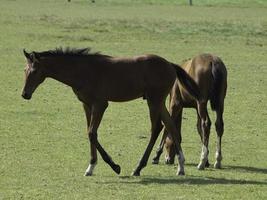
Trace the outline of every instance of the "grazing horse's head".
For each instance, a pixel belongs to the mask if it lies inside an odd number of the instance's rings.
[[[31,53],[27,53],[24,49],[23,51],[26,58],[27,64],[25,70],[25,84],[22,92],[22,96],[23,98],[28,100],[31,99],[32,95],[35,90],[45,79],[45,75],[44,68],[40,62],[40,58],[39,58],[37,53],[33,52]]]

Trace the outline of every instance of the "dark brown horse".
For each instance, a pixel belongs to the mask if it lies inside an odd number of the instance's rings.
[[[227,73],[226,68],[223,62],[219,57],[209,54],[201,54],[192,59],[185,62],[182,66],[185,70],[196,82],[200,90],[201,96],[201,100],[197,100],[188,93],[179,80],[176,81],[170,93],[170,103],[169,108],[171,116],[175,123],[179,134],[178,137],[181,142],[181,130],[182,112],[183,108],[195,108],[197,111],[197,129],[203,145],[198,169],[203,169],[209,166],[208,157],[209,150],[208,149],[209,138],[211,122],[207,110],[207,103],[210,99],[210,103],[212,110],[216,111],[216,120],[215,125],[217,134],[217,138],[216,161],[214,165],[215,168],[221,168],[222,153],[221,152],[221,141],[224,129],[223,115],[224,107],[224,99],[226,94],[227,84]],[[167,151],[166,156],[166,163],[170,164],[174,163],[174,152],[172,136],[165,129],[161,142],[157,151],[157,155],[153,159],[153,163],[156,164],[159,162],[159,158],[163,150],[164,143]]]
[[[171,63],[160,57],[155,55],[147,55],[130,58],[117,58],[104,55],[97,53],[91,53],[89,49],[68,49],[59,49],[36,53],[38,52],[27,53],[24,49],[24,54],[27,61],[27,66],[25,72],[26,79],[22,94],[23,98],[30,99],[36,88],[48,77],[55,79],[71,87],[78,98],[83,104],[87,120],[88,133],[91,149],[91,158],[90,163],[85,173],[86,176],[92,175],[95,166],[97,162],[97,149],[104,161],[108,163],[113,170],[118,174],[120,173],[120,166],[114,163],[112,159],[100,144],[97,138],[97,131],[104,113],[108,105],[108,101],[122,102],[132,100],[141,97],[147,100],[149,108],[151,124],[151,135],[150,140],[145,152],[133,174],[139,177],[141,169],[146,166],[149,156],[157,138],[163,126],[161,120],[169,132],[173,133],[173,137],[175,145],[175,150],[178,155],[179,164],[177,174],[184,175],[184,158],[178,137],[178,133],[165,105],[165,100],[171,89],[177,77],[185,88],[187,88],[191,95],[198,98],[200,94],[197,86],[194,81],[190,78],[183,69],[176,65]]]

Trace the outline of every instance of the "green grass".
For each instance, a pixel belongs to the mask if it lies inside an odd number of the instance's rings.
[[[203,1],[192,1],[197,6],[187,7],[187,1],[134,0],[96,0],[95,5],[87,1],[65,1],[2,0],[0,4],[0,133],[0,199],[217,199],[267,199],[267,134],[266,80],[267,68],[267,1],[260,0],[254,1],[243,0],[235,1],[224,0],[220,1],[207,0]],[[89,158],[85,122],[82,106],[69,88],[53,80],[48,80],[35,92],[31,101],[23,101],[20,95],[24,79],[23,69],[25,65],[22,49],[41,51],[54,48],[58,46],[91,47],[95,50],[115,56],[127,56],[148,53],[158,54],[173,62],[181,63],[183,60],[202,52],[210,52],[218,55],[224,60],[228,70],[228,91],[225,103],[225,133],[223,139],[223,170],[217,170],[210,168],[204,171],[199,171],[195,168],[199,160],[201,144],[195,127],[196,121],[195,111],[191,109],[184,110],[183,128],[183,147],[186,158],[186,177],[175,177],[176,166],[164,166],[162,156],[160,166],[149,165],[142,171],[141,177],[135,178],[129,176],[140,158],[148,142],[150,126],[146,102],[141,99],[126,103],[110,103],[99,130],[99,140],[117,163],[122,167],[121,175],[117,176],[100,158],[93,177],[83,177]],[[215,145],[215,131],[212,125],[210,144],[210,160],[214,163]],[[214,125],[214,113],[210,113]]]

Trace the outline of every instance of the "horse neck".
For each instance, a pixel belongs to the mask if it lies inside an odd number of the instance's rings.
[[[82,83],[83,80],[81,76],[83,72],[82,71],[80,66],[73,66],[72,61],[71,63],[70,58],[58,57],[54,56],[56,57],[47,58],[45,61],[45,63],[47,70],[47,76],[65,84],[73,88],[79,88]]]

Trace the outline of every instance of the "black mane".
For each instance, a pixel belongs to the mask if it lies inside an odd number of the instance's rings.
[[[42,52],[33,52],[36,53],[39,57],[43,57],[60,56],[106,56],[104,55],[103,55],[98,52],[93,52],[92,53],[91,48],[82,48],[80,49],[67,47],[65,48],[60,47],[53,50],[46,51]]]

